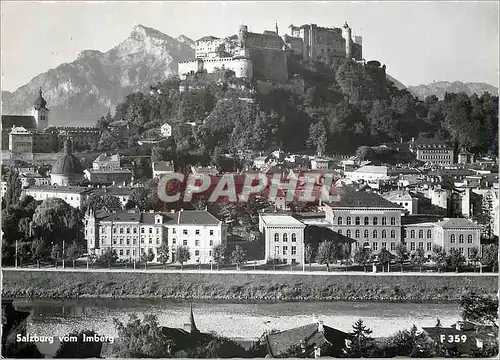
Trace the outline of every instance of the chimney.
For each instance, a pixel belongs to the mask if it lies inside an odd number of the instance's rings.
[[[180,217],[182,209],[178,212],[178,215],[177,224],[180,224]]]

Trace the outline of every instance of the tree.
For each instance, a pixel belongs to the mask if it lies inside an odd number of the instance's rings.
[[[498,299],[496,296],[482,295],[476,293],[472,291],[470,291],[462,295],[460,302],[460,306],[462,309],[461,317],[464,320],[497,326],[498,316]]]
[[[305,261],[309,264],[309,268],[310,272],[311,270],[312,263],[315,257],[315,253],[314,249],[311,244],[307,244],[305,248]]]
[[[5,207],[8,208],[11,206],[15,205],[19,202],[21,194],[22,189],[21,182],[19,178],[19,174],[15,168],[11,167],[8,172],[7,185],[6,194],[5,192],[4,199]]]
[[[476,217],[476,219],[481,226],[482,224],[482,235],[488,239],[492,238],[494,226],[493,203],[492,195],[489,192],[483,196],[482,201],[482,206],[479,213]]]
[[[423,248],[419,247],[417,250],[412,252],[410,258],[411,263],[415,265],[419,266],[419,271],[422,272],[422,265],[428,261],[428,259],[425,255],[425,252]]]
[[[215,334],[210,334],[207,338],[197,343],[195,349],[189,348],[187,356],[189,358],[243,358],[248,357],[245,349],[233,341],[227,338],[218,336]]]
[[[110,267],[118,260],[118,256],[116,250],[112,249],[113,248],[109,248],[101,255],[100,260],[101,262],[108,265],[108,268],[112,268]]]
[[[57,263],[61,260],[63,256],[61,246],[58,244],[54,244],[51,249],[51,254],[50,256],[53,261],[54,261],[55,265],[56,269],[57,267]]]
[[[352,342],[349,350],[348,351],[348,357],[367,357],[368,353],[372,340],[370,336],[372,334],[372,330],[366,327],[361,319],[360,319],[355,322],[356,323],[352,326],[353,330],[350,334],[352,338]]]
[[[60,243],[64,240],[77,240],[79,237],[79,231],[83,228],[80,223],[80,214],[78,210],[72,207],[62,199],[56,198],[48,198],[41,203],[36,209],[33,215],[33,225],[35,234],[45,240],[49,239],[57,243]]]
[[[384,265],[387,264],[387,269],[389,273],[390,271],[390,262],[392,258],[392,254],[384,247],[378,254],[378,260],[382,265],[383,269],[384,267]]]
[[[101,352],[102,344],[98,342],[94,342],[84,341],[83,336],[85,335],[87,339],[95,336],[99,337],[101,336],[94,331],[90,330],[81,330],[83,331],[69,333],[67,337],[76,337],[77,341],[62,342],[56,352],[53,358],[98,358],[101,356]]]
[[[75,263],[78,258],[83,254],[83,251],[81,247],[75,242],[71,243],[66,250],[66,255],[67,259],[71,260],[73,265],[73,268],[75,268]]]
[[[130,202],[132,207],[137,206],[140,211],[145,211],[149,210],[148,203],[148,190],[144,187],[138,187],[140,188],[135,188],[131,190],[129,198],[129,202]]]
[[[31,247],[31,256],[33,260],[37,262],[37,267],[40,268],[40,261],[44,259],[45,257],[46,251],[47,249],[45,243],[42,239],[37,238],[32,242]]]
[[[214,261],[217,265],[217,269],[219,270],[220,265],[223,264],[227,263],[229,257],[227,245],[223,244],[219,244],[213,247],[213,257]]]
[[[433,253],[431,257],[431,258],[436,264],[438,268],[438,271],[441,271],[441,267],[442,268],[446,265],[446,261],[447,255],[443,248],[437,245],[432,247],[434,248],[432,249]]]
[[[310,125],[309,130],[309,137],[307,141],[309,147],[314,148],[316,152],[319,156],[323,155],[326,151],[326,146],[327,140],[326,129],[324,123],[320,121]]]
[[[240,266],[243,262],[244,264],[248,259],[247,251],[242,247],[240,245],[236,245],[236,246],[232,253],[230,258],[232,263],[236,263],[237,270],[240,270]]]
[[[346,242],[340,246],[340,256],[341,262],[343,262],[345,266],[346,271],[348,270],[348,266],[352,264],[351,250],[351,246],[350,244]]]
[[[479,253],[479,248],[475,246],[475,247],[470,248],[469,253],[469,261],[472,262],[474,268],[474,272],[476,271],[476,267],[477,263],[481,261],[481,257]]]
[[[456,272],[459,272],[459,268],[465,263],[465,258],[458,248],[451,248],[447,257],[446,258],[446,262],[449,267],[455,268]]]
[[[397,244],[395,249],[396,253],[396,261],[400,263],[401,268],[401,272],[403,272],[403,265],[407,258],[408,253],[405,245],[401,243]]]
[[[95,212],[99,210],[103,210],[107,212],[112,212],[121,210],[122,206],[120,201],[118,197],[111,195],[107,193],[92,193],[85,201],[82,207],[83,210],[91,209]]]
[[[117,339],[113,345],[113,349],[116,357],[127,358],[161,358],[172,357],[172,349],[175,345],[173,341],[164,335],[155,315],[147,314],[141,321],[135,313],[129,316],[128,323],[125,324],[115,318],[114,321],[118,334]]]
[[[432,353],[426,344],[426,338],[423,333],[419,334],[416,326],[414,325],[408,330],[399,331],[394,335],[390,337],[387,342],[389,346],[389,353],[384,354],[384,357],[393,357],[400,356],[416,358],[417,357],[421,358],[432,357]]]
[[[147,252],[142,253],[140,259],[141,262],[144,263],[145,269],[147,269],[147,263],[152,261],[153,260],[155,256],[152,249],[150,247]]]
[[[216,146],[213,151],[212,153],[211,160],[211,165],[214,166],[219,167],[221,163],[222,153],[220,147]]]
[[[491,245],[485,245],[483,248],[482,256],[481,260],[483,265],[490,266],[492,267],[492,272],[495,272],[495,268],[498,268],[498,245],[494,244],[489,244]]]
[[[316,262],[319,264],[325,264],[327,268],[327,272],[329,271],[329,267],[330,263],[332,263],[336,260],[335,255],[335,246],[334,242],[329,240],[325,240],[319,244],[318,249],[316,256]]]
[[[354,257],[354,261],[364,267],[364,271],[366,272],[366,265],[370,263],[371,259],[372,251],[370,248],[361,247],[360,246],[355,253]]]
[[[181,270],[183,270],[183,264],[189,260],[190,260],[191,256],[191,254],[189,248],[186,246],[182,246],[180,245],[175,248],[175,251],[176,259],[181,265]]]
[[[165,264],[168,262],[169,258],[169,247],[167,242],[165,241],[163,241],[158,251],[158,259],[163,265],[163,269],[165,269]]]
[[[151,161],[152,163],[156,163],[161,162],[165,160],[165,149],[161,147],[157,146],[156,146],[151,149]]]

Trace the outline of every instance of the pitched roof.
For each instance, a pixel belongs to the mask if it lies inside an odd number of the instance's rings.
[[[45,185],[33,186],[35,185],[26,188],[26,190],[35,191],[41,191],[57,193],[62,193],[60,192],[69,193],[74,193],[81,194],[83,193],[92,191],[93,189],[85,187],[73,186],[67,186]]]
[[[178,224],[193,225],[218,225],[221,221],[207,211],[189,210],[179,211],[176,215],[180,214],[177,218]]]
[[[438,225],[444,228],[472,228],[477,229],[481,228],[480,226],[475,224],[471,221],[467,219],[463,218],[448,218],[450,219],[445,219],[437,224]]]
[[[370,173],[381,174],[386,175],[388,172],[388,167],[384,166],[363,166],[355,170],[354,171],[354,172],[359,173]]]
[[[160,162],[153,163],[153,171],[174,171],[175,169],[172,161],[162,161]]]
[[[383,208],[404,209],[400,206],[385,199],[381,196],[372,192],[364,191],[356,191],[352,186],[347,186],[342,188],[337,192],[339,196],[339,201],[329,203],[328,205],[333,208],[340,208],[344,207],[357,208]]]
[[[263,215],[262,217],[262,221],[268,226],[304,226],[304,224],[300,221],[291,216],[287,215]]]
[[[413,198],[409,191],[405,190],[396,190],[385,193],[381,196],[384,198],[390,201],[409,201]]]
[[[33,116],[15,115],[2,115],[2,130],[9,130],[14,126],[21,126],[27,129],[35,129],[37,128],[35,119]]]
[[[350,335],[339,330],[323,325],[323,332],[318,332],[318,323],[313,323],[284,331],[274,334],[267,335],[267,341],[270,354],[273,357],[284,355],[291,347],[303,344],[305,349],[313,350],[317,346],[321,347],[323,344],[328,343],[337,345],[335,350],[340,350],[338,345],[345,346],[345,339],[350,338]],[[327,354],[331,356],[334,354]]]

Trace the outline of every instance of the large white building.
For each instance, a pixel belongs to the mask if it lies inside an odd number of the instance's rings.
[[[294,264],[305,264],[305,256],[304,233],[306,225],[300,221],[289,215],[261,214],[259,217],[259,231],[264,234],[265,244],[265,260],[271,259],[278,260],[283,263]]]
[[[388,168],[387,166],[376,166],[366,165],[368,166],[363,166],[355,170],[351,171],[345,171],[344,175],[348,179],[354,181],[364,180],[365,181],[372,181],[385,180],[389,179]]]
[[[90,211],[85,215],[85,235],[88,251],[100,255],[110,248],[116,250],[120,260],[139,260],[141,255],[150,252],[154,254],[153,262],[158,262],[158,251],[163,243],[167,242],[169,249],[169,263],[177,263],[176,250],[177,246],[184,246],[189,249],[191,256],[186,264],[205,264],[213,262],[213,248],[220,244],[225,244],[227,239],[227,230],[224,224],[206,211],[183,211],[168,213],[142,213],[133,210],[107,214],[96,214]]]
[[[391,201],[391,202],[401,206],[406,210],[407,210],[410,215],[417,214],[418,212],[418,198],[412,195],[409,191],[405,190],[394,190],[396,191],[391,191],[384,194],[383,193],[383,197],[387,200]]]
[[[91,188],[72,186],[30,186],[23,190],[23,194],[31,196],[38,201],[43,201],[49,198],[59,198],[63,200],[73,207],[76,208],[80,208],[81,206],[92,191]]]

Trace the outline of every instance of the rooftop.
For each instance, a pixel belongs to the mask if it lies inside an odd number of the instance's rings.
[[[463,218],[448,218],[436,224],[444,228],[473,228],[478,229],[482,227],[480,226],[475,224],[471,221],[467,219]]]
[[[22,127],[26,129],[36,129],[36,122],[34,116],[14,115],[2,115],[2,130],[7,131],[11,129],[15,126]]]
[[[91,188],[75,186],[64,187],[60,186],[52,185],[44,185],[34,186],[34,185],[26,188],[26,190],[33,191],[43,191],[51,193],[76,193],[81,194],[83,193],[92,191],[93,189]]]
[[[262,215],[262,220],[266,226],[296,226],[298,227],[305,226],[302,222],[289,215]]]
[[[342,187],[338,193],[339,197],[339,201],[334,202],[327,204],[332,208],[345,208],[343,207],[352,208],[384,208],[399,209],[404,210],[401,206],[395,204],[390,201],[385,199],[381,196],[375,193],[366,191],[356,191],[353,187],[347,186],[346,187]]]

